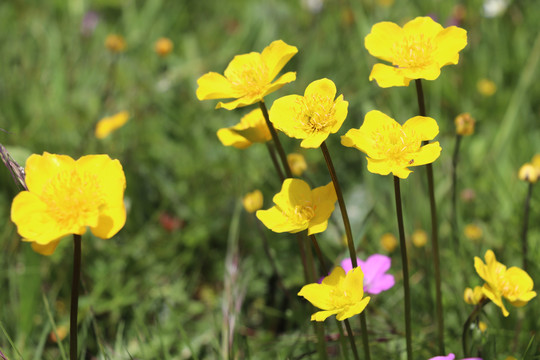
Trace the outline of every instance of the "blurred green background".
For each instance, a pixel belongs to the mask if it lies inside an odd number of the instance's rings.
[[[518,168],[540,150],[540,87],[537,80],[540,56],[539,7],[536,1],[510,1],[495,15],[484,9],[489,0],[458,1],[274,0],[261,2],[244,0],[168,1],[77,0],[67,1],[4,0],[0,2],[0,128],[0,141],[22,165],[29,154],[47,151],[77,157],[93,153],[106,153],[122,162],[127,178],[128,221],[122,231],[109,241],[83,236],[83,293],[79,307],[80,348],[83,359],[216,359],[223,358],[280,359],[316,356],[309,316],[312,310],[296,294],[304,283],[295,238],[263,230],[292,301],[279,288],[253,216],[241,209],[240,197],[257,188],[264,192],[266,209],[280,186],[263,145],[255,145],[246,150],[222,147],[215,134],[219,128],[233,125],[252,108],[214,111],[215,101],[199,102],[195,96],[197,78],[209,71],[222,72],[234,55],[260,50],[278,38],[300,49],[283,70],[297,72],[297,80],[266,98],[268,106],[279,96],[302,93],[310,82],[325,77],[332,79],[349,104],[349,115],[338,135],[361,125],[366,111],[379,109],[402,123],[418,113],[414,87],[382,89],[367,79],[374,60],[362,45],[374,22],[392,21],[401,25],[414,17],[430,14],[444,26],[457,25],[468,30],[468,46],[462,51],[459,65],[445,67],[438,80],[424,83],[428,115],[439,121],[442,155],[434,166],[439,213],[447,350],[460,354],[462,325],[473,307],[462,302],[463,288],[483,284],[474,271],[473,258],[492,248],[501,263],[521,266],[520,236],[527,185],[517,179]],[[18,191],[7,170],[0,170],[0,350],[10,359],[65,359],[68,337],[58,344],[51,336],[67,330],[72,258],[71,239],[64,239],[52,257],[40,256],[21,240],[9,218],[11,201]],[[360,258],[385,251],[378,240],[385,233],[397,234],[391,178],[367,173],[363,154],[341,146],[336,134],[327,140],[345,193]],[[488,360],[512,355],[519,359],[538,359],[538,299],[521,309],[513,308],[506,319],[494,305],[487,307],[481,319],[489,326],[483,334],[475,327],[473,343]],[[400,260],[398,250],[391,253],[397,286],[373,299],[367,309],[373,358],[401,359],[405,352]],[[426,359],[436,354],[431,255],[430,244],[422,248],[410,247],[415,359]],[[475,135],[462,139],[457,189],[469,189],[475,198],[459,202],[459,225],[476,224],[483,232],[475,242],[460,234],[461,251],[452,248],[450,232],[450,170],[455,138],[453,119],[465,111],[478,120]],[[423,169],[418,168],[402,185],[407,235],[420,228],[429,232],[429,209]],[[308,161],[307,180],[316,187],[330,182],[321,152],[299,149],[299,141],[280,136],[287,152],[300,151]],[[318,237],[329,262],[337,263],[347,255],[339,214],[335,215],[327,231]],[[530,276],[539,280],[539,194],[533,193],[529,238]],[[103,140],[97,140],[92,133],[98,119],[126,109],[130,114],[130,122]],[[107,34],[123,35],[128,45],[124,53],[113,54],[103,46]],[[154,42],[162,36],[172,39],[175,48],[166,58],[155,55]],[[330,352],[340,359],[335,321],[327,321]],[[478,90],[481,79],[491,82],[493,94]],[[231,322],[235,336],[231,341],[226,334]]]

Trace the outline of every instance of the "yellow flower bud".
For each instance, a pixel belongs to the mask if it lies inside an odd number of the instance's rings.
[[[473,289],[467,287],[464,292],[464,301],[468,304],[475,305],[479,303],[484,297],[484,295],[482,291],[482,287],[478,286],[477,286]]]
[[[481,321],[479,321],[478,326],[479,330],[483,333],[487,330],[487,324],[485,322]]]
[[[125,51],[126,45],[125,39],[120,35],[115,34],[111,34],[106,37],[105,43],[105,47],[110,51],[114,53],[119,53]]]
[[[464,234],[466,238],[472,241],[476,241],[481,239],[483,235],[483,231],[482,230],[478,225],[474,224],[469,224],[465,226],[464,230]]]
[[[256,190],[252,192],[245,195],[243,199],[243,205],[246,211],[250,213],[253,213],[258,210],[262,208],[263,204],[263,195],[261,191],[260,190]]]
[[[173,43],[170,39],[162,37],[163,38],[158,39],[155,44],[155,51],[158,55],[162,57],[166,57],[169,53],[170,54],[174,47]]]
[[[535,154],[532,159],[531,163],[536,169],[539,174],[540,174],[540,152],[539,154]]]
[[[427,242],[428,238],[427,234],[424,230],[418,229],[413,232],[412,237],[412,241],[414,245],[415,246],[419,248],[425,246]]]
[[[395,236],[390,233],[386,233],[381,236],[380,241],[382,247],[388,252],[392,252],[397,246],[397,240]]]
[[[519,171],[518,176],[520,180],[525,181],[532,183],[534,183],[538,180],[539,172],[538,172],[536,167],[529,163],[526,163],[521,167]]]
[[[458,115],[455,119],[456,132],[458,135],[465,136],[471,135],[474,133],[475,123],[475,119],[471,117],[472,116],[468,113],[463,113]]]
[[[291,170],[292,174],[297,177],[301,176],[303,173],[307,168],[307,164],[303,155],[299,153],[292,153],[287,155],[287,161]]]
[[[480,79],[477,83],[477,89],[480,94],[484,96],[489,97],[491,96],[496,92],[497,88],[496,84],[492,81],[488,79]]]

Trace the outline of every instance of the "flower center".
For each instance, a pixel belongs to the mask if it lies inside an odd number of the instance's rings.
[[[333,99],[327,96],[322,96],[318,94],[315,94],[311,96],[301,98],[297,101],[300,103],[300,110],[296,117],[300,123],[299,127],[307,133],[311,134],[319,132],[327,132],[335,125],[335,103]]]
[[[69,231],[75,227],[96,226],[101,208],[105,203],[104,195],[102,194],[96,174],[81,173],[75,170],[61,172],[54,177],[44,186],[41,198],[46,204],[48,208],[48,214],[57,222],[60,227]]]
[[[399,42],[393,44],[393,57],[392,64],[400,68],[423,68],[433,61],[434,46],[431,38],[426,37],[423,33],[418,35],[410,35],[404,38]]]
[[[304,205],[295,205],[291,212],[285,215],[295,224],[304,224],[309,222],[315,215],[315,210],[311,203],[307,203]]]
[[[348,293],[346,289],[341,286],[338,285],[337,287],[332,289],[330,292],[330,299],[334,308],[336,309],[339,308],[343,308],[350,305],[354,302],[350,293]]]
[[[243,96],[261,96],[265,88],[270,82],[268,78],[269,72],[268,67],[262,62],[257,62],[253,61],[246,64],[237,70],[230,73],[228,77],[235,91],[236,91]]]
[[[397,162],[409,161],[408,158],[410,154],[419,151],[421,144],[421,138],[414,130],[410,129],[405,130],[398,123],[394,123],[391,125],[386,125],[373,133],[374,142],[379,154],[380,158],[392,159]]]

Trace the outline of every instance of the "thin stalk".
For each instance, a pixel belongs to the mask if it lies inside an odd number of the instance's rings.
[[[461,135],[457,134],[456,139],[452,160],[452,216],[452,226],[453,244],[457,250],[459,248],[459,244],[457,216],[457,165],[458,161],[459,149],[462,137]]]
[[[476,305],[472,312],[467,319],[464,325],[462,335],[462,344],[464,356],[467,357],[469,356],[468,333],[471,324],[473,320],[477,317],[479,313],[486,304],[490,302],[491,301],[487,298],[483,298],[481,302]]]
[[[277,150],[286,174],[287,178],[293,178],[292,173],[287,161],[286,155],[284,150],[279,139],[277,132],[270,120],[269,116],[268,111],[264,102],[260,100],[259,105],[264,117],[266,122]]]
[[[314,326],[317,339],[317,350],[320,359],[327,359],[326,341],[325,337],[324,328],[324,323],[316,322],[312,325]],[[316,280],[315,270],[312,251],[309,243],[309,239],[305,236],[303,236],[306,253],[308,279],[309,283],[314,283]]]
[[[74,234],[74,256],[72,281],[71,296],[70,323],[70,360],[77,360],[77,345],[78,341],[77,336],[78,299],[79,295],[79,286],[81,274],[81,235]]]
[[[426,165],[426,170],[428,185],[428,189],[430,201],[432,250],[435,280],[435,290],[437,329],[438,344],[440,353],[445,353],[444,336],[444,322],[442,300],[441,282],[440,261],[438,235],[438,230],[437,213],[434,190],[433,167],[431,163]],[[415,82],[420,116],[426,116],[426,113],[424,97],[421,80],[416,78]],[[429,144],[429,141],[423,141],[423,145]]]
[[[285,178],[283,174],[282,170],[277,159],[275,152],[275,150],[272,145],[268,142],[266,142],[266,145],[273,164],[279,177],[281,182],[283,182]]]
[[[345,229],[350,257],[353,268],[358,267],[356,252],[353,239],[351,227],[342,192],[332,160],[325,142],[322,142],[321,149],[324,157],[333,183],[336,193]],[[365,360],[371,360],[367,327],[366,314],[364,310],[360,315],[361,327],[361,333],[364,351]]]
[[[402,265],[403,279],[404,291],[405,313],[406,339],[407,359],[412,360],[412,343],[411,320],[411,312],[410,293],[409,278],[408,259],[405,238],[401,197],[399,177],[394,176],[394,185],[396,209],[399,234]]]
[[[527,196],[526,196],[524,208],[524,215],[523,226],[521,235],[522,245],[523,269],[526,272],[528,267],[527,256],[528,247],[527,240],[528,225],[530,206],[530,201],[532,194],[533,184],[534,183],[530,182],[528,188]]]
[[[359,360],[358,353],[356,346],[355,340],[354,339],[354,335],[349,322],[348,319],[343,320],[346,327],[347,333],[351,346],[355,360]],[[310,235],[310,238],[317,254],[320,264],[322,270],[324,274],[328,274],[328,270],[324,262],[324,260],[315,235]],[[338,322],[338,328],[342,329],[340,327],[339,320],[335,320]]]

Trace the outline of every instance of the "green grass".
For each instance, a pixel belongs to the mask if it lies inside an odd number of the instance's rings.
[[[215,101],[200,102],[195,98],[196,80],[207,71],[222,72],[234,55],[260,50],[277,38],[300,49],[285,69],[297,72],[297,80],[267,98],[268,105],[279,96],[302,93],[311,81],[325,77],[332,79],[349,104],[349,115],[338,135],[360,126],[366,112],[377,108],[402,122],[418,113],[414,87],[381,89],[367,78],[375,59],[364,49],[363,40],[375,22],[387,20],[401,24],[417,16],[434,13],[444,26],[458,1],[431,1],[397,2],[387,9],[372,1],[326,1],[320,14],[311,14],[296,1],[102,1],[4,1],[0,3],[0,127],[8,131],[0,134],[0,140],[21,163],[31,153],[53,152],[77,157],[92,153],[107,153],[121,161],[127,176],[128,221],[123,231],[108,241],[83,236],[83,292],[78,309],[81,359],[219,359],[224,353],[222,303],[239,301],[232,352],[234,357],[256,359],[297,358],[316,351],[308,308],[296,294],[304,282],[295,238],[265,231],[279,269],[295,303],[289,303],[276,284],[252,215],[235,212],[240,197],[258,187],[264,192],[266,209],[280,186],[263,145],[243,150],[222,147],[215,134],[219,128],[235,124],[248,109],[214,111]],[[527,185],[517,179],[518,168],[540,150],[540,88],[537,81],[540,57],[539,8],[533,1],[513,2],[503,16],[488,19],[481,15],[482,0],[467,2],[463,26],[468,32],[469,43],[456,66],[446,66],[438,80],[424,83],[428,114],[439,122],[442,154],[434,167],[439,217],[447,350],[461,355],[460,337],[463,323],[473,308],[462,300],[464,287],[482,284],[473,267],[473,258],[492,248],[500,261],[510,266],[521,266],[519,234]],[[66,238],[51,257],[37,255],[21,240],[9,218],[10,203],[18,191],[7,170],[0,170],[0,350],[11,359],[61,359],[68,350],[68,337],[60,345],[50,340],[50,333],[68,325],[72,246]],[[331,136],[327,142],[345,193],[360,257],[383,251],[378,240],[386,232],[397,234],[391,178],[368,173],[362,153],[341,146],[339,136]],[[508,319],[496,307],[489,304],[481,318],[489,327],[484,335],[474,330],[473,344],[482,350],[484,359],[503,359],[510,354],[519,359],[540,359],[538,337],[538,298],[521,309],[511,307]],[[397,286],[373,299],[367,309],[373,358],[402,359],[405,351],[400,258],[397,252],[391,254]],[[414,359],[425,359],[437,355],[430,250],[410,247]],[[461,228],[468,223],[479,223],[485,232],[481,242],[473,243],[461,236],[464,251],[457,255],[451,245],[450,220],[450,170],[454,139],[453,117],[467,110],[478,120],[476,134],[462,140],[457,189],[473,188],[477,198],[471,203],[459,202]],[[429,229],[429,204],[425,192],[425,171],[419,167],[402,185],[406,233],[410,234],[417,228]],[[300,151],[307,157],[309,182],[318,186],[330,182],[319,150],[300,150],[298,141],[280,136],[287,151]],[[323,253],[336,263],[346,255],[340,216],[334,216],[328,230],[318,237]],[[531,203],[529,274],[539,282],[539,203],[536,188]],[[92,129],[99,118],[126,109],[132,114],[128,124],[103,141],[94,139]],[[236,286],[226,292],[226,259],[237,243],[239,261]],[[108,33],[119,33],[127,39],[127,51],[115,58],[102,46]],[[83,37],[78,29],[87,10],[98,11],[100,20],[93,34]],[[153,43],[161,36],[170,37],[175,45],[173,53],[163,60],[153,53]],[[159,223],[161,213],[168,213],[182,220],[183,228],[169,233]],[[480,95],[475,86],[481,77],[495,81],[498,90],[491,98]],[[334,321],[326,321],[328,334],[337,334]],[[329,348],[338,352],[340,343],[331,340]],[[228,231],[238,225],[237,241]],[[358,330],[360,322],[353,317],[352,326]],[[111,96],[102,101],[107,88]],[[352,15],[356,22],[344,20]]]

